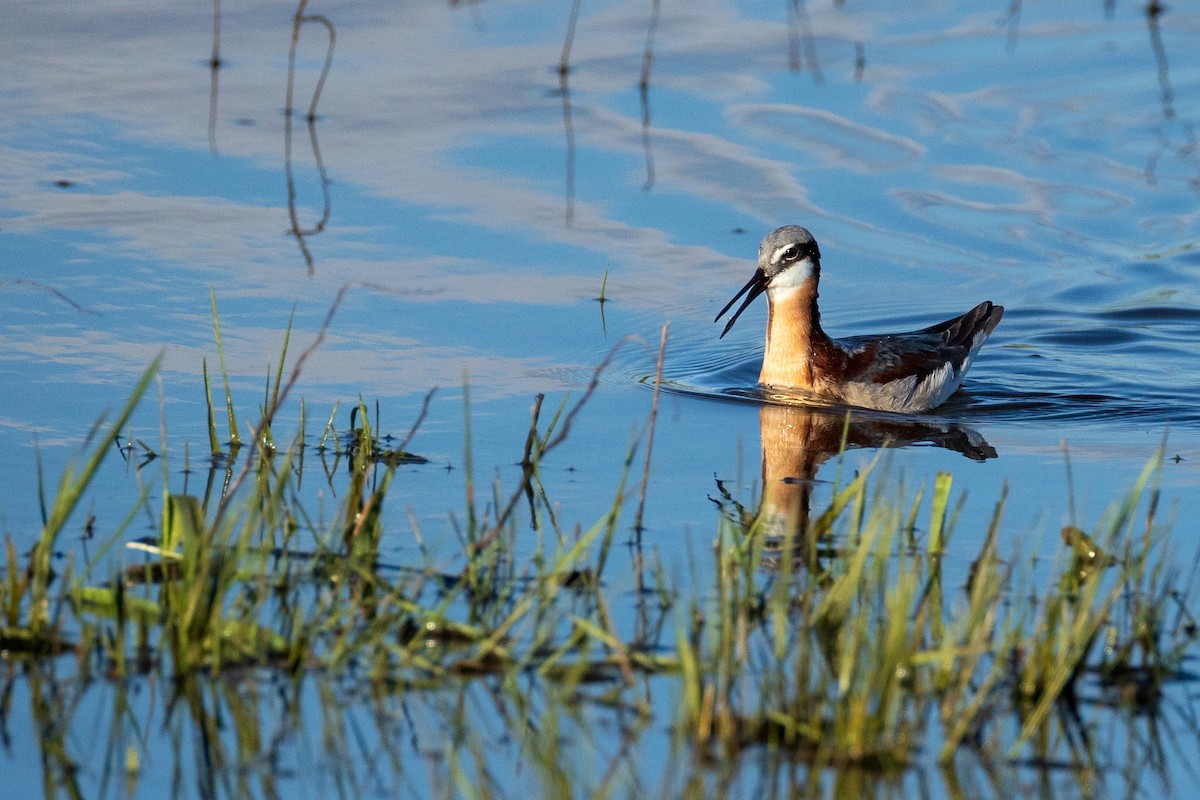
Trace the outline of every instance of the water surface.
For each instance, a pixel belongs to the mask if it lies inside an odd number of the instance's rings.
[[[432,463],[402,471],[415,520],[450,552],[456,542],[447,514],[462,507],[462,385],[469,380],[476,470],[512,479],[535,393],[578,395],[612,347],[627,337],[566,447],[545,467],[565,516],[589,524],[608,508],[629,437],[646,422],[660,328],[670,323],[664,373],[678,390],[662,396],[643,540],[682,580],[704,582],[716,511],[708,499],[719,477],[748,499],[760,477],[762,425],[753,393],[766,308],[750,309],[723,341],[711,317],[750,275],[760,236],[786,222],[808,226],[822,244],[822,319],[833,336],[922,327],[990,298],[1008,310],[964,387],[928,424],[986,444],[996,455],[968,457],[927,431],[889,455],[889,474],[911,489],[948,470],[970,495],[958,527],[963,559],[976,552],[1002,487],[1010,487],[1006,534],[1011,544],[1053,540],[1064,523],[1094,521],[1165,441],[1162,486],[1186,543],[1200,521],[1200,415],[1196,403],[1200,326],[1196,120],[1200,113],[1200,14],[1180,5],[1150,19],[1139,4],[912,3],[893,9],[814,4],[790,25],[786,3],[663,3],[652,29],[650,2],[584,3],[564,80],[559,71],[570,4],[512,3],[407,4],[332,2],[309,6],[337,29],[336,47],[311,128],[304,120],[327,54],[324,28],[309,22],[298,39],[291,123],[285,113],[294,4],[222,4],[218,71],[212,72],[213,10],[203,5],[17,3],[0,32],[6,70],[0,90],[0,349],[1,529],[26,549],[40,529],[34,449],[55,476],[101,414],[117,406],[146,365],[162,351],[161,406],[146,402],[128,435],[156,444],[165,417],[172,488],[180,490],[184,442],[193,456],[206,448],[201,362],[216,372],[209,289],[219,305],[225,355],[239,404],[254,408],[293,312],[292,355],[312,342],[342,287],[350,287],[296,385],[310,419],[326,419],[336,402],[379,401],[386,430],[403,436],[431,387],[440,389],[412,447]],[[140,481],[160,479],[113,459],[90,506],[100,533],[115,529]],[[389,547],[401,561],[415,553],[404,508],[397,502]],[[8,762],[32,787],[38,762],[25,739]],[[814,464],[817,499],[827,498],[837,458]],[[638,90],[650,30],[653,62],[645,97]],[[847,456],[851,470],[875,455],[867,440]],[[1193,772],[1178,766],[1173,790],[1196,785]]]

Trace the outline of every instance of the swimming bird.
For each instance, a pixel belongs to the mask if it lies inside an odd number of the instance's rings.
[[[717,315],[716,322],[745,294],[745,299],[729,319],[720,337],[729,331],[739,316],[760,294],[767,293],[768,317],[765,352],[759,382],[766,386],[796,389],[805,394],[867,408],[897,412],[920,412],[939,406],[957,390],[975,355],[1003,317],[1004,308],[987,300],[964,314],[917,331],[832,339],[822,330],[817,300],[820,263],[819,246],[809,230],[792,224],[771,232],[760,243],[757,272]]]

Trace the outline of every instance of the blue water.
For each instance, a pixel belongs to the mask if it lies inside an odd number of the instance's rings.
[[[160,421],[167,423],[168,482],[180,489],[185,441],[193,458],[206,447],[201,362],[216,372],[209,289],[219,305],[225,355],[239,406],[253,413],[294,311],[291,358],[313,341],[340,288],[351,287],[296,386],[312,426],[360,398],[381,404],[384,431],[404,435],[429,388],[440,389],[411,448],[432,463],[403,470],[405,499],[389,508],[390,555],[415,559],[406,503],[427,537],[451,553],[457,542],[448,516],[463,506],[462,384],[469,380],[476,473],[514,481],[534,394],[578,397],[609,350],[625,339],[570,439],[542,468],[562,518],[588,525],[608,509],[629,440],[646,422],[661,325],[670,324],[643,542],[683,584],[705,583],[717,512],[709,499],[718,477],[748,502],[760,477],[762,426],[754,393],[766,309],[760,301],[722,341],[712,316],[750,276],[759,238],[781,223],[805,224],[821,242],[823,324],[835,336],[923,327],[989,299],[1008,308],[959,395],[911,434],[917,445],[888,451],[888,474],[911,490],[947,470],[970,496],[959,523],[960,572],[981,543],[996,500],[1006,486],[1005,544],[1052,543],[1066,522],[1093,523],[1165,442],[1161,480],[1180,542],[1191,543],[1200,514],[1200,268],[1196,121],[1200,116],[1200,13],[1173,4],[1151,27],[1139,4],[1026,4],[1010,19],[1008,3],[919,3],[871,9],[828,3],[806,8],[813,37],[796,45],[820,70],[790,70],[786,3],[664,3],[655,35],[646,129],[638,89],[651,3],[585,3],[575,32],[565,105],[557,71],[570,4],[311,4],[337,26],[337,44],[315,127],[331,200],[328,225],[301,240],[289,234],[283,112],[293,5],[223,3],[219,85],[210,137],[212,17],[208,6],[15,3],[0,30],[0,396],[0,530],[26,549],[40,530],[35,456],[56,476],[101,415],[117,409],[145,366],[161,351],[164,371],[127,433],[160,447]],[[100,533],[116,528],[141,483],[162,475],[112,458],[88,501]],[[321,180],[302,117],[292,125],[297,219],[306,227],[323,216]],[[306,109],[325,51],[320,28],[308,25],[301,36],[295,97]],[[36,786],[33,743],[21,729],[8,766]],[[819,466],[816,497],[828,499],[836,458]],[[615,593],[632,590],[628,563],[608,575]],[[846,455],[852,470],[876,455],[869,445]],[[169,778],[155,765],[141,787],[145,794]],[[1174,788],[1185,796],[1195,776],[1180,766]],[[967,456],[946,440],[975,442]]]

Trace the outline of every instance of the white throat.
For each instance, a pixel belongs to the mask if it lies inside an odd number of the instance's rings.
[[[810,280],[814,273],[814,265],[811,258],[805,258],[772,278],[769,286],[771,296],[782,299],[797,291]]]

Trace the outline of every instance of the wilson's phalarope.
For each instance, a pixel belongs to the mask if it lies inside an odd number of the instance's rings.
[[[714,321],[719,320],[743,295],[747,296],[725,325],[722,338],[752,301],[766,291],[768,302],[766,346],[759,382],[764,385],[789,388],[862,407],[897,412],[925,411],[943,403],[960,385],[975,355],[1003,316],[1003,307],[986,301],[962,315],[918,331],[832,339],[821,329],[817,300],[821,256],[816,241],[806,228],[789,224],[766,235],[760,246],[756,275],[723,308]]]

